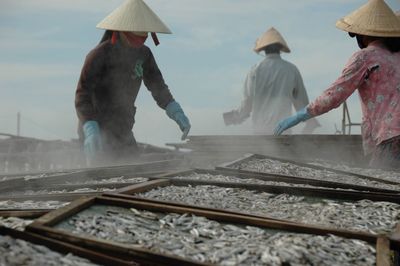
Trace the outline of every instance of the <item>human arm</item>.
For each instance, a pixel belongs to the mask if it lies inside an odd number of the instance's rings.
[[[99,125],[96,121],[92,120],[89,120],[84,123],[82,128],[84,135],[84,151],[88,167],[89,166],[90,166],[96,161],[98,157],[100,152],[103,150],[103,145],[101,137],[100,129]]]
[[[149,55],[147,59],[144,64],[143,80],[145,84],[149,91],[151,91],[153,98],[162,109],[165,109],[167,116],[174,120],[176,122],[183,133],[180,140],[186,139],[191,127],[189,120],[185,114],[182,108],[179,103],[175,101],[168,87],[165,83],[161,73],[152,54],[149,49]]]
[[[97,121],[97,113],[93,102],[96,85],[97,85],[101,76],[103,59],[102,61],[102,55],[95,51],[90,53],[86,58],[84,65],[82,69],[75,96],[75,106],[78,117],[82,124],[83,138],[83,148],[88,166],[92,165],[94,161],[96,161],[98,154],[103,148],[100,131],[100,127]]]
[[[353,55],[343,70],[341,75],[334,83],[312,102],[308,106],[308,110],[312,116],[318,116],[338,107],[356,90],[364,83],[368,73],[369,69],[366,63],[365,57],[361,51]]]
[[[320,115],[340,106],[363,82],[369,69],[365,65],[365,61],[360,53],[356,53],[349,61],[339,78],[313,102],[303,109],[298,112],[293,116],[287,118],[279,122],[274,132],[275,135],[280,135],[283,131],[311,118],[312,117]]]
[[[146,88],[150,91],[153,98],[156,102],[159,107],[165,110],[167,106],[170,102],[175,101],[169,89],[167,84],[165,82],[161,72],[159,69],[154,57],[150,49],[146,49],[148,54],[143,64],[143,81]]]
[[[181,140],[185,140],[190,130],[191,126],[189,120],[185,114],[180,104],[175,101],[172,101],[167,105],[166,110],[166,114],[177,123],[183,133],[181,137]]]
[[[76,91],[75,96],[75,109],[78,117],[83,125],[86,121],[93,120],[98,121],[97,113],[95,107],[94,101],[95,97],[95,92],[97,85],[103,75],[104,57],[104,53],[94,50],[86,58],[84,64],[82,68]]]
[[[283,132],[284,131],[294,126],[303,121],[305,121],[311,118],[311,116],[309,112],[307,111],[307,107],[304,107],[304,108],[300,110],[294,115],[280,121],[274,131],[274,135],[281,135]]]
[[[309,104],[309,98],[301,75],[296,66],[295,68],[295,83],[294,88],[292,92],[292,102],[294,107],[297,112],[299,111]],[[306,124],[302,132],[304,134],[310,134],[318,127],[320,127],[320,124],[315,117],[310,119],[305,121]]]
[[[244,122],[250,115],[252,110],[253,98],[253,94],[255,83],[255,75],[253,70],[247,75],[243,88],[243,98],[241,104],[239,108],[223,114],[224,121],[225,125],[238,124],[240,124]]]

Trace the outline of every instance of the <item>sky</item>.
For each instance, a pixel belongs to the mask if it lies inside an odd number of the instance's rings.
[[[290,54],[282,54],[282,58],[295,64],[301,72],[310,100],[314,99],[337,78],[349,58],[358,48],[354,39],[335,27],[336,21],[367,2],[363,0],[159,0],[144,0],[171,30],[173,34],[159,34],[160,45],[155,47],[150,37],[145,44],[151,48],[164,78],[176,100],[180,103],[192,124],[190,135],[252,134],[250,119],[240,126],[224,126],[222,113],[239,107],[242,97],[243,83],[250,68],[264,58],[252,51],[256,39],[272,25],[283,35],[292,51]],[[124,0],[0,0],[0,133],[17,134],[17,112],[21,114],[20,132],[22,136],[53,140],[57,139],[66,140],[77,138],[77,118],[74,106],[75,90],[86,54],[97,45],[103,33],[95,25],[121,4]],[[133,130],[138,142],[162,146],[166,143],[179,143],[181,134],[179,128],[157,105],[146,88],[142,86],[136,104],[137,108],[136,123]],[[316,134],[332,134],[341,129],[342,109],[338,108],[317,118],[323,126],[315,130]],[[361,111],[358,95],[354,94],[348,100],[352,122],[361,122]],[[385,0],[393,10],[400,10],[400,0]],[[352,132],[358,134],[360,129],[355,127]],[[298,127],[294,132],[300,132]]]

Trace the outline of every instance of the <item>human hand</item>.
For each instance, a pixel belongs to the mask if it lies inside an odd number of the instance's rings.
[[[88,165],[92,165],[93,163],[97,158],[99,154],[99,152],[103,150],[103,144],[101,139],[100,130],[98,123],[95,121],[91,120],[86,122],[85,122],[83,126],[84,140],[84,151]]]
[[[305,121],[311,118],[311,116],[308,112],[306,107],[299,111],[294,115],[280,121],[274,131],[274,135],[281,135],[283,132],[284,131],[294,126],[303,121]]]

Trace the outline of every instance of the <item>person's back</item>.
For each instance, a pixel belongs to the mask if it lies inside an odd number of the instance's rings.
[[[292,114],[292,103],[296,106],[308,102],[307,95],[302,91],[305,91],[300,73],[295,65],[281,58],[280,54],[276,53],[267,54],[265,59],[256,66],[250,73],[251,77],[247,78],[253,78],[254,85],[250,87],[253,91],[250,92],[253,98],[252,113],[252,120],[255,134],[271,134],[275,124],[288,115]]]
[[[264,60],[252,68],[247,77],[244,86],[244,96],[240,108],[224,114],[224,121],[226,125],[235,124],[239,124],[248,118],[251,113],[252,118],[254,134],[272,134],[275,124],[283,118],[292,114],[292,105],[297,111],[308,104],[308,97],[300,73],[295,65],[281,58],[280,52],[291,52],[284,39],[276,29],[271,28],[257,40],[254,51],[258,53],[264,51],[266,56]],[[308,133],[312,132],[320,124],[315,120],[311,120],[307,125],[303,132]]]

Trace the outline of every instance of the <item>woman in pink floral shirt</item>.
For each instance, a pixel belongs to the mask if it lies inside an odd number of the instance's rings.
[[[314,101],[295,115],[281,121],[275,130],[276,135],[293,126],[312,117],[320,115],[340,106],[356,89],[359,94],[363,113],[362,128],[363,145],[365,153],[371,155],[370,166],[379,167],[400,168],[400,31],[400,21],[389,7],[381,0],[370,0],[367,4],[337,22],[337,27],[348,32],[351,37],[356,37],[358,45],[361,49],[352,56],[338,79]]]

